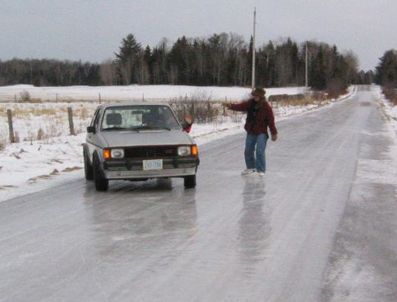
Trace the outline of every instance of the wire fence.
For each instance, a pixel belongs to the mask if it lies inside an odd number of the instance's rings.
[[[23,101],[4,103],[0,103],[0,118],[2,121],[0,124],[0,149],[4,149],[7,144],[25,141],[48,140],[53,137],[58,137],[64,135],[77,135],[86,131],[94,112],[98,105],[109,102],[104,100],[72,102],[36,102],[29,97]],[[162,100],[166,103],[169,103],[175,112],[179,120],[183,122],[185,115],[191,115],[196,123],[200,124],[209,123],[221,123],[227,121],[240,122],[244,114],[239,112],[234,112],[226,109],[223,103],[229,103],[232,101],[225,98],[223,101],[215,101],[207,99],[185,98],[179,98],[171,100]],[[290,106],[305,106],[309,104],[317,104],[319,107],[324,100],[324,95],[315,99],[302,95],[274,95],[269,98],[269,102],[275,110]]]

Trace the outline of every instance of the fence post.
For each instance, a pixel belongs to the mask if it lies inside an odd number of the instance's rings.
[[[75,135],[74,125],[73,120],[73,111],[71,107],[66,108],[68,109],[68,117],[69,123],[70,135]]]
[[[7,113],[9,129],[9,138],[11,143],[15,143],[15,137],[13,127],[12,115],[12,111],[9,109],[7,109]]]
[[[191,105],[191,113],[194,118],[195,115],[195,109],[194,100]]]

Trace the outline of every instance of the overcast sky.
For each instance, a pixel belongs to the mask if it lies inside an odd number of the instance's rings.
[[[132,32],[139,42],[145,45],[155,46],[164,36],[172,42],[183,35],[190,37],[207,37],[213,33],[232,32],[243,35],[247,42],[252,32],[252,20],[253,8],[257,6],[257,45],[285,37],[290,37],[299,43],[306,40],[315,40],[337,45],[340,51],[351,50],[358,55],[361,69],[373,69],[385,51],[397,47],[397,0],[219,0],[39,0],[0,0],[0,60],[6,60],[14,57],[25,58],[49,58],[79,60],[97,62],[113,57],[113,53],[118,50],[122,38]]]

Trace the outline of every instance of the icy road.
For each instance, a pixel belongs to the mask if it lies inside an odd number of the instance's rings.
[[[139,183],[121,182],[111,183],[110,192],[97,194],[92,184],[86,185],[84,179],[0,203],[0,301],[267,301],[293,302],[346,301],[397,301],[397,208],[395,178],[394,140],[374,94],[369,88],[361,87],[355,97],[330,107],[278,123],[280,135],[276,143],[269,142],[267,175],[264,179],[240,177],[243,166],[243,133],[202,146],[197,189],[184,191],[182,180]]]

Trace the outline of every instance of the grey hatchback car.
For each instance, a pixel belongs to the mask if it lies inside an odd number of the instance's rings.
[[[188,133],[192,124],[188,123],[183,127],[179,122],[170,106],[165,104],[141,103],[137,104],[114,104],[102,105],[98,107],[87,130],[86,141],[83,145],[85,179],[94,180],[97,191],[107,191],[109,184],[109,180],[130,180],[141,181],[153,178],[169,178],[176,177],[183,178],[185,188],[194,188],[196,184],[196,174],[199,163],[198,147]]]

